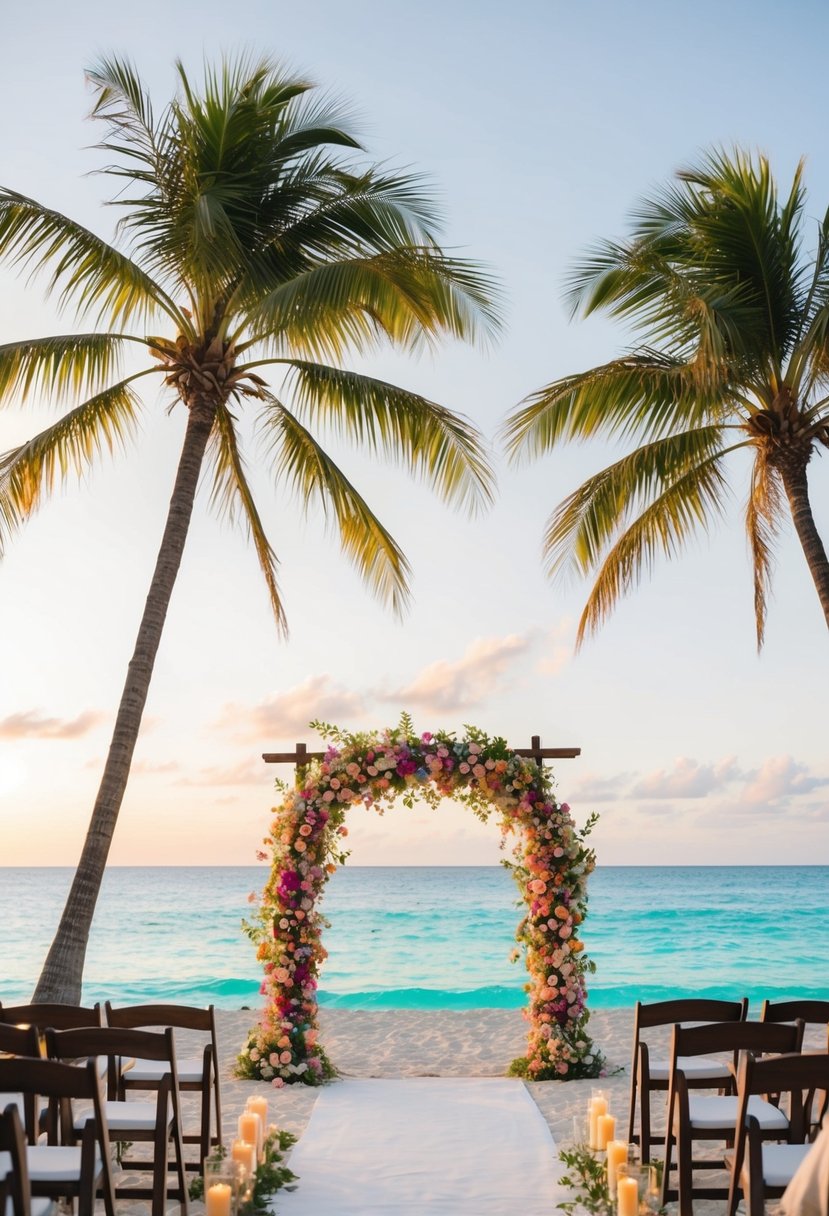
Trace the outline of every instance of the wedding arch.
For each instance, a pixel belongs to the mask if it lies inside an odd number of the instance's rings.
[[[484,822],[495,811],[502,834],[502,848],[514,836],[509,859],[505,859],[525,903],[525,913],[517,928],[514,959],[524,955],[528,975],[525,1017],[529,1025],[526,1055],[512,1063],[511,1072],[535,1080],[597,1077],[604,1063],[587,1034],[586,975],[595,969],[577,935],[587,910],[587,880],[595,865],[595,854],[585,841],[597,817],[578,830],[567,805],[557,803],[543,758],[579,754],[577,749],[542,749],[536,736],[533,749],[521,753],[469,726],[462,740],[447,732],[416,734],[409,715],[403,715],[398,727],[379,732],[351,733],[318,721],[310,724],[329,743],[325,753],[265,754],[265,760],[296,760],[296,785],[276,781],[281,797],[259,859],[273,862],[269,878],[245,929],[254,942],[265,973],[261,988],[266,1005],[239,1058],[239,1075],[271,1081],[276,1087],[296,1081],[315,1085],[335,1074],[318,1036],[317,974],[327,955],[321,937],[327,922],[317,906],[329,877],[346,861],[347,811],[356,803],[382,812],[399,798],[410,807],[417,799],[435,807],[446,797],[464,803]]]

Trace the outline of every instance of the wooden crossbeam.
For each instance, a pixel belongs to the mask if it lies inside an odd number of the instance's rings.
[[[552,759],[575,758],[581,754],[581,749],[577,747],[559,748],[541,748],[540,736],[534,734],[531,738],[531,747],[512,749],[516,755],[534,759],[540,766],[544,760]],[[322,751],[308,751],[305,743],[298,743],[294,752],[271,752],[261,754],[265,763],[289,763],[304,768],[311,760],[323,759],[326,753]]]

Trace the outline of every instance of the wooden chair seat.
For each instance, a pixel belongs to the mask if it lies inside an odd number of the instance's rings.
[[[716,1088],[722,1083],[729,1082],[733,1076],[728,1065],[714,1059],[687,1057],[680,1057],[677,1064],[688,1080],[698,1084]],[[664,1082],[666,1090],[670,1075],[672,1063],[668,1060],[651,1060],[649,1066],[651,1082]]]
[[[812,1148],[812,1144],[764,1143],[760,1145],[761,1164],[763,1185],[766,1190],[773,1189],[783,1190],[787,1187],[800,1165]]]
[[[124,1078],[132,1086],[138,1088],[142,1083],[154,1086],[161,1080],[165,1073],[163,1062],[135,1058]],[[204,1078],[204,1060],[202,1056],[194,1057],[176,1058],[178,1079],[180,1088],[186,1085],[201,1085]]]
[[[82,1150],[80,1146],[53,1145],[35,1145],[27,1148],[26,1153],[29,1176],[32,1184],[55,1184],[64,1178],[79,1183],[82,1171]],[[101,1166],[100,1151],[96,1149],[94,1157],[94,1168],[97,1173]]]
[[[693,1131],[723,1131],[723,1138],[730,1137],[736,1125],[740,1099],[735,1095],[723,1095],[701,1096],[690,1094],[688,1098],[688,1126]],[[778,1131],[785,1135],[789,1127],[789,1120],[783,1111],[773,1104],[753,1095],[748,1102],[748,1114],[756,1119],[761,1130],[765,1132]],[[675,1120],[675,1132],[679,1116]]]

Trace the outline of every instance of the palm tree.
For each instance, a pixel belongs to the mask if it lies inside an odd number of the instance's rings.
[[[160,376],[173,403],[186,407],[184,438],[164,533],[80,862],[35,994],[37,1000],[79,1000],[88,935],[203,465],[212,478],[212,505],[244,527],[254,544],[279,630],[285,626],[274,551],[266,535],[248,482],[238,423],[240,412],[254,404],[269,463],[307,505],[317,500],[339,533],[342,547],[372,591],[399,613],[406,603],[409,567],[400,548],[313,433],[319,425],[399,462],[449,502],[473,510],[491,499],[492,476],[476,430],[469,421],[414,393],[342,367],[345,351],[366,351],[382,339],[411,350],[444,334],[472,340],[498,328],[492,281],[471,263],[448,257],[437,244],[435,207],[419,178],[352,163],[358,144],[336,106],[313,98],[310,85],[266,60],[240,59],[206,71],[200,93],[177,63],[178,95],[157,117],[139,76],[128,62],[112,57],[89,73],[95,96],[92,116],[106,125],[102,148],[112,160],[102,172],[116,179],[122,216],[114,245],[54,210],[9,189],[0,189],[0,257],[31,272],[47,271],[51,291],[93,323],[93,330],[0,346],[0,397],[15,403],[34,391],[73,405],[60,420],[0,459],[0,542],[37,509],[56,481],[88,470],[102,450],[124,446],[143,407],[137,390],[146,377]],[[122,356],[149,348],[150,364],[123,375]],[[279,379],[272,389],[260,374],[267,369]]]
[[[782,204],[766,158],[737,151],[709,153],[699,165],[678,173],[676,183],[637,206],[630,240],[602,243],[578,265],[569,285],[573,311],[587,315],[601,310],[632,323],[642,345],[610,363],[555,381],[525,399],[505,422],[504,432],[512,458],[535,457],[563,442],[601,436],[639,443],[635,449],[584,482],[557,507],[548,522],[543,543],[548,573],[596,574],[580,623],[576,645],[597,629],[660,553],[673,557],[698,529],[707,530],[724,511],[729,494],[729,459],[742,449],[752,458],[745,519],[753,562],[757,645],[762,646],[775,540],[788,508],[829,625],[829,564],[810,507],[806,467],[818,445],[829,446],[829,214],[818,226],[814,251],[807,255],[803,248],[804,198],[800,166]]]

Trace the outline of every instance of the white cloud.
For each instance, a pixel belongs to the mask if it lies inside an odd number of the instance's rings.
[[[86,711],[71,720],[47,716],[38,710],[26,710],[8,716],[0,721],[0,738],[14,739],[31,738],[73,739],[84,735],[94,728],[101,721],[102,715],[94,711]]]
[[[647,799],[688,798],[701,798],[726,787],[744,775],[739,771],[735,757],[731,756],[709,764],[701,764],[692,758],[680,757],[676,759],[671,770],[660,769],[646,774],[639,779],[630,792],[630,797]]]
[[[513,671],[515,662],[529,650],[531,642],[527,635],[511,635],[504,637],[476,639],[469,645],[461,658],[453,661],[439,660],[427,666],[407,685],[386,693],[377,693],[382,700],[420,707],[432,711],[461,712],[479,704],[503,686]]]
[[[807,765],[796,761],[789,754],[776,757],[770,757],[764,761],[759,770],[745,786],[740,797],[741,802],[753,804],[764,804],[786,798],[810,793],[817,789],[829,785],[829,778],[823,777],[811,776]]]
[[[334,684],[327,674],[310,676],[298,685],[267,698],[252,706],[242,706],[233,702],[225,706],[218,723],[224,729],[231,728],[238,737],[260,740],[265,751],[281,742],[288,742],[292,745],[306,734],[310,720],[318,719],[336,722],[350,721],[364,714],[364,703],[361,695]]]

